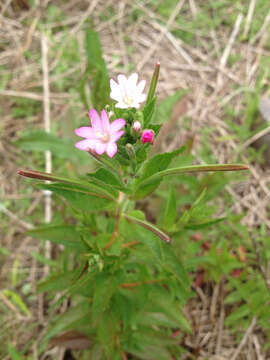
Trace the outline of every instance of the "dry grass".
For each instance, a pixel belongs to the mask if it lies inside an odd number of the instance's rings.
[[[162,22],[159,14],[148,5],[148,1],[143,2],[103,0],[70,0],[63,5],[60,1],[41,1],[38,7],[27,9],[27,1],[3,0],[0,6],[0,75],[6,83],[5,90],[0,90],[2,108],[1,113],[0,131],[2,136],[0,142],[0,174],[3,203],[8,202],[10,209],[16,209],[16,202],[28,196],[16,175],[17,159],[22,155],[12,144],[18,133],[27,126],[44,128],[44,117],[56,123],[67,116],[73,95],[59,90],[55,84],[61,79],[82,73],[85,68],[85,60],[82,42],[86,21],[91,17],[100,36],[104,51],[104,55],[111,76],[115,76],[119,71],[129,72],[131,63],[149,81],[156,60],[162,64],[158,92],[161,98],[180,89],[190,89],[186,102],[186,115],[192,119],[190,131],[196,135],[196,144],[200,144],[200,131],[205,127],[212,128],[212,152],[220,162],[233,162],[240,158],[244,163],[248,163],[244,148],[239,154],[239,140],[232,136],[231,130],[224,121],[228,102],[240,112],[243,108],[243,94],[246,89],[254,89],[258,77],[261,57],[270,55],[266,45],[270,13],[265,14],[265,21],[256,35],[248,42],[239,42],[240,26],[244,26],[244,33],[248,34],[254,13],[253,9],[256,1],[251,0],[247,18],[239,13],[233,28],[222,26],[216,32],[211,30],[207,35],[195,32],[196,47],[173,36],[172,30],[180,26],[174,21],[178,13],[183,12],[192,19],[200,9],[202,1],[180,1],[166,23]],[[189,359],[234,360],[242,359],[267,360],[268,355],[263,352],[263,340],[254,319],[239,345],[224,326],[226,311],[223,301],[223,289],[221,284],[213,289],[198,290],[198,298],[190,303],[188,315],[194,324],[194,333],[185,339],[185,345],[190,351]],[[14,267],[14,260],[20,258],[20,270],[26,271],[33,288],[46,271],[30,255],[31,251],[38,251],[38,244],[22,233],[32,225],[24,221],[25,214],[3,208],[5,225],[0,245],[11,251],[10,259],[1,265],[0,279],[3,284],[8,284],[9,270]],[[246,183],[225,189],[235,198],[233,210],[240,213],[247,212],[243,221],[250,229],[264,223],[270,228],[269,211],[269,194],[270,170],[257,164],[250,164],[250,175]],[[13,343],[22,346],[31,340],[33,359],[38,359],[38,345],[48,321],[43,296],[35,297],[31,304],[31,317],[23,316],[1,292],[1,299],[10,310],[1,326]],[[25,117],[13,119],[12,111],[16,97],[31,99],[45,106],[45,112],[33,116],[26,122]],[[80,45],[81,60],[61,74],[55,72],[56,67],[62,61],[64,49],[74,36]],[[48,37],[48,74],[43,72],[41,47],[43,35],[47,30],[53,33],[53,41]],[[65,15],[64,19],[52,21],[46,25],[47,9],[50,3],[58,4]],[[31,215],[44,199],[40,192],[28,195],[32,199],[31,206],[26,215]],[[54,349],[46,352],[42,358],[63,358],[63,352]],[[228,65],[229,55],[241,54],[241,59],[232,65]],[[134,7],[140,10],[140,15],[135,22],[130,17]],[[175,113],[174,120],[181,126],[181,117]],[[105,20],[107,8],[115,13]],[[237,120],[243,124],[246,118],[242,117]],[[46,87],[46,80],[50,85],[50,92]],[[180,140],[175,137],[174,144]],[[24,333],[25,325],[29,330]],[[57,49],[52,43],[58,43]],[[36,329],[40,331],[37,338]],[[5,342],[7,336],[2,335]],[[12,77],[7,76],[12,71]],[[48,106],[51,111],[48,116]]]

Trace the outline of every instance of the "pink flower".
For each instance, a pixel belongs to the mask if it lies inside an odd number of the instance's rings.
[[[117,150],[117,140],[124,134],[123,130],[119,131],[126,123],[124,119],[119,118],[110,123],[107,115],[105,110],[101,110],[101,118],[95,109],[91,109],[89,114],[91,121],[91,127],[81,127],[75,130],[75,134],[81,137],[84,137],[85,139],[78,142],[75,145],[78,149],[87,151],[91,150],[95,152],[100,155],[106,152],[108,156],[112,158],[116,154]]]
[[[142,144],[150,142],[148,143],[153,144],[154,138],[155,135],[153,130],[149,129],[147,129],[143,131],[141,137]]]
[[[134,73],[127,78],[123,74],[118,75],[118,83],[111,79],[110,82],[111,91],[110,96],[112,99],[117,101],[116,107],[124,109],[132,107],[139,108],[141,102],[143,102],[146,100],[146,96],[143,92],[146,82],[145,80],[141,80],[137,85],[138,77],[138,73]]]

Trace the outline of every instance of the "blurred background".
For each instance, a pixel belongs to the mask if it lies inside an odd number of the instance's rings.
[[[81,359],[80,355],[56,348],[43,349],[39,346],[55,310],[48,312],[48,300],[36,291],[38,281],[46,276],[49,266],[54,264],[56,255],[53,251],[50,259],[43,257],[44,249],[37,240],[24,233],[36,225],[49,221],[44,212],[44,194],[29,181],[24,181],[16,175],[19,168],[46,170],[44,152],[49,146],[52,153],[52,172],[83,172],[89,158],[72,150],[74,141],[73,129],[88,122],[87,111],[91,84],[85,76],[87,57],[84,41],[86,29],[91,28],[98,33],[110,77],[138,72],[141,79],[146,79],[148,86],[156,61],[161,62],[160,77],[157,92],[163,107],[159,114],[166,122],[152,150],[170,151],[189,140],[191,155],[200,163],[220,163],[243,162],[250,166],[249,175],[208,175],[206,183],[214,187],[219,196],[215,203],[218,216],[229,216],[227,221],[212,228],[192,233],[185,248],[188,257],[203,253],[212,259],[209,263],[198,261],[192,268],[194,295],[187,306],[186,313],[193,327],[193,333],[185,336],[182,344],[188,355],[182,359],[236,360],[241,359],[269,360],[270,325],[269,320],[270,287],[269,188],[270,179],[269,138],[270,103],[268,99],[270,70],[270,0],[150,0],[146,1],[74,0],[65,1],[33,0],[1,0],[0,9],[0,285],[0,359]],[[189,206],[188,190],[198,193],[204,184],[188,184],[181,194],[183,206]],[[57,221],[57,205],[53,210],[53,221]],[[148,204],[150,216],[157,216]],[[52,137],[44,137],[44,128]],[[57,312],[65,311],[66,302]]]

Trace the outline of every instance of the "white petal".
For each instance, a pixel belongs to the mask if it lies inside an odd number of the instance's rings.
[[[144,102],[145,101],[147,96],[145,95],[147,94],[140,94],[140,95],[136,97],[136,101],[140,102]]]
[[[112,79],[110,79],[110,85],[111,91],[118,91],[120,88],[118,84]]]
[[[128,85],[129,88],[136,87],[136,86],[138,79],[138,74],[136,73],[134,73],[130,75],[127,81]]]
[[[122,93],[119,89],[119,91],[115,92],[117,91],[112,91],[110,94],[110,98],[117,101],[121,101],[123,98]]]
[[[125,76],[121,74],[119,75],[118,76],[118,83],[119,83],[122,96],[123,98],[126,94],[126,91],[128,87],[127,84],[127,80],[126,76]]]
[[[119,101],[115,106],[115,107],[123,109],[125,109],[129,108],[129,106],[123,102],[121,101]]]
[[[144,88],[146,84],[146,80],[142,80],[138,83],[137,88],[140,92],[143,92]]]

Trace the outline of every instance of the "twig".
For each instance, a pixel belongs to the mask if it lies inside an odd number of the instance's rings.
[[[36,93],[20,91],[8,90],[0,90],[0,95],[5,96],[21,97],[39,101],[43,101],[43,95],[36,94]],[[50,95],[50,99],[55,103],[59,103],[59,101],[52,100],[54,99],[52,98],[59,99],[66,99],[70,98],[70,95],[68,94],[52,94],[52,92]]]
[[[2,300],[2,301],[9,309],[15,313],[18,318],[18,319],[22,320],[24,318],[13,304],[0,290],[0,300]]]
[[[48,57],[47,38],[43,33],[41,38],[42,56],[42,60],[43,82],[43,96],[44,118],[44,127],[46,132],[50,133],[51,124],[50,123],[50,111],[49,88],[49,78],[48,61]],[[52,218],[52,203],[51,192],[47,190],[44,191],[45,203],[45,223],[50,223]],[[46,173],[52,173],[52,158],[51,153],[48,149],[45,153],[45,169]],[[47,240],[45,243],[45,257],[50,260],[51,254],[51,243]],[[49,271],[49,267],[47,264],[44,269],[44,274],[47,275]]]
[[[138,70],[141,70],[145,64],[146,64],[158,47],[163,38],[165,34],[169,29],[172,24],[176,18],[181,9],[185,2],[185,0],[180,0],[177,5],[175,9],[172,13],[166,25],[162,30],[157,38],[157,39],[153,45],[151,46],[149,50],[143,58],[139,63],[137,67]]]
[[[190,8],[193,18],[195,18],[197,14],[197,10],[195,2],[195,0],[189,0]]]
[[[239,345],[231,358],[231,360],[237,360],[238,356],[240,353],[246,342],[248,338],[251,334],[256,324],[257,319],[254,317],[251,322],[241,341]]]
[[[270,11],[269,11],[265,18],[264,22],[261,28],[260,29],[254,37],[250,42],[251,45],[253,45],[258,39],[259,38],[267,31],[270,20]]]
[[[260,131],[251,137],[242,144],[237,150],[235,155],[237,155],[241,152],[246,148],[259,139],[264,136],[270,133],[270,126],[268,126],[268,127]]]
[[[29,230],[33,228],[33,225],[22,220],[18,218],[18,216],[13,213],[6,208],[3,204],[0,204],[0,212],[2,212],[6,215],[13,221],[20,225],[27,230]]]
[[[252,20],[252,19],[254,12],[256,1],[257,0],[250,0],[250,3],[248,13],[246,20],[246,22],[244,30],[244,36],[245,38],[248,34]]]
[[[220,60],[220,67],[224,69],[225,67],[229,56],[233,45],[239,32],[240,28],[243,19],[243,15],[244,14],[240,13],[237,18],[235,25],[228,42],[226,47]],[[218,76],[217,84],[219,88],[220,87],[222,83],[222,77],[220,73]]]

